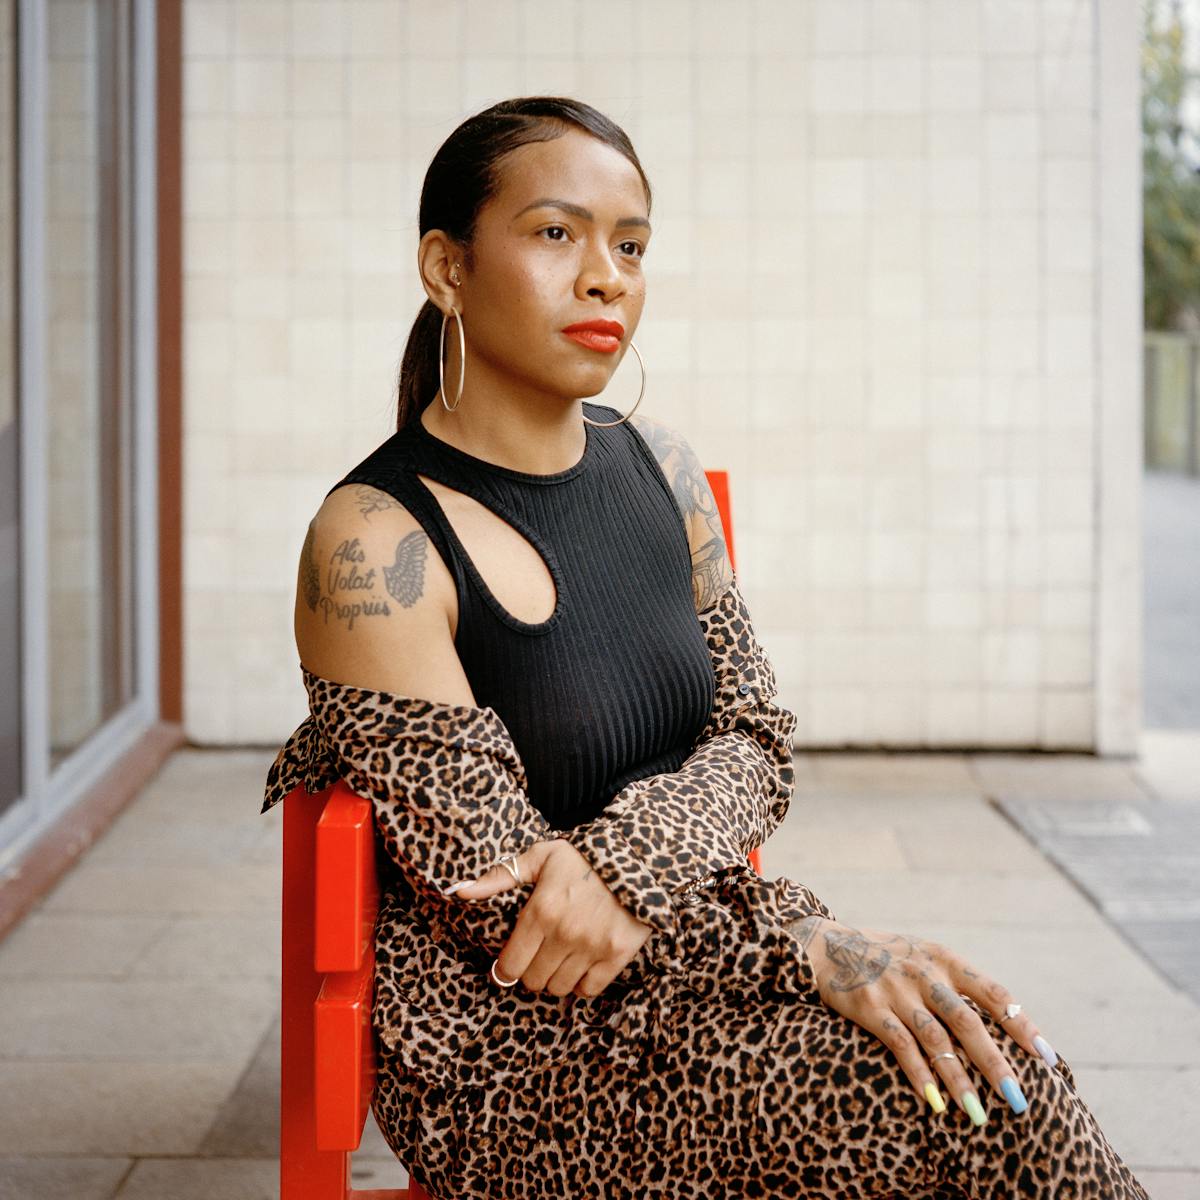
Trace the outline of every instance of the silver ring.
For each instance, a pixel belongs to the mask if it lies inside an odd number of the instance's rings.
[[[512,987],[519,981],[519,977],[511,981],[504,981],[497,975],[496,968],[499,959],[494,959],[490,969],[491,976],[496,983],[503,987]]]
[[[997,1019],[1000,1023],[1017,1016],[1022,1010],[1022,1005],[1018,1003],[1011,1003],[1006,1006],[1005,1015]]]
[[[931,1056],[930,1061],[932,1064],[941,1058],[955,1058],[965,1067],[966,1065],[959,1051],[947,1051]]]
[[[503,866],[511,873],[518,884],[523,884],[523,880],[520,874],[515,855],[511,855],[499,860],[499,865]]]

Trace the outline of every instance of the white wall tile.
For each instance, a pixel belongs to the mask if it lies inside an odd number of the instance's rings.
[[[1097,294],[1094,5],[1078,0],[676,0],[596,6],[540,0],[250,0],[221,4],[185,3],[186,585],[190,596],[208,596],[216,579],[237,578],[238,605],[208,602],[188,617],[189,732],[200,739],[282,738],[285,696],[297,702],[290,594],[303,528],[334,480],[393,430],[397,364],[423,293],[415,273],[416,209],[429,157],[466,114],[506,95],[578,94],[629,129],[655,190],[647,308],[636,338],[648,365],[647,412],[677,425],[704,458],[733,470],[742,573],[768,617],[783,690],[795,699],[800,744],[1088,746],[1094,719],[1095,426],[1100,391]],[[636,395],[636,364],[626,364],[608,389],[621,409]],[[65,123],[54,132],[64,149],[78,133]]]

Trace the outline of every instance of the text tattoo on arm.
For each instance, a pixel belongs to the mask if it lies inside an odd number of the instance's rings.
[[[316,555],[313,531],[311,524],[301,555],[300,586],[305,605],[312,611],[321,613],[327,624],[331,619],[343,621],[350,630],[359,618],[390,615],[389,602],[376,591],[380,572],[388,595],[403,607],[412,607],[424,593],[424,576],[428,537],[422,530],[411,531],[397,542],[393,564],[382,566],[381,572],[366,564],[366,553],[358,538],[343,539],[332,552],[324,566],[324,578]]]

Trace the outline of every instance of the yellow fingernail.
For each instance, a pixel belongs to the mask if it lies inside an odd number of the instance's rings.
[[[946,1105],[937,1087],[933,1082],[925,1084],[924,1093],[928,1101],[935,1112],[940,1114],[946,1110]]]

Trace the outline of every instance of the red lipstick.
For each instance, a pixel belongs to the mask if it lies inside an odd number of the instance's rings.
[[[602,319],[594,319],[577,323],[564,328],[562,332],[573,340],[590,349],[611,353],[619,349],[624,330],[623,326],[618,322]]]

